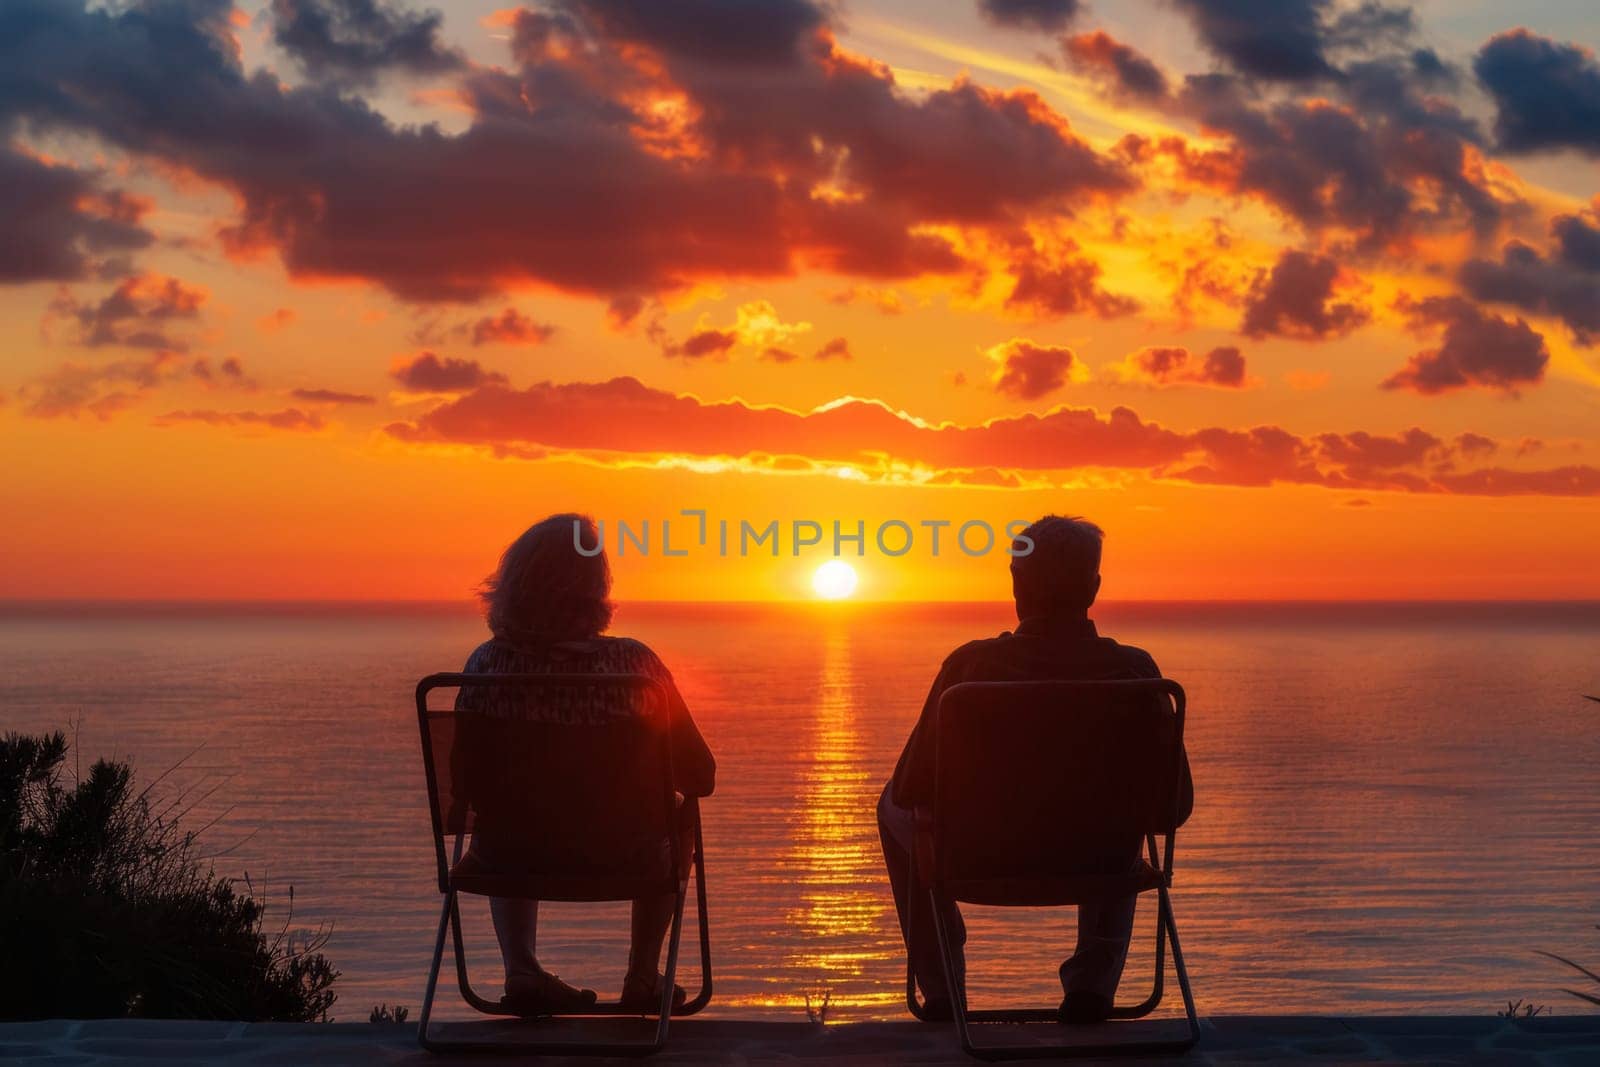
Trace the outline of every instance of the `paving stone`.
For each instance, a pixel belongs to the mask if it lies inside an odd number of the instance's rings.
[[[77,1037],[81,1039],[109,1035],[119,1038],[165,1038],[179,1041],[212,1040],[224,1039],[237,1033],[242,1024],[236,1021],[142,1019],[109,1019],[83,1020],[78,1023]]]
[[[1302,1054],[1312,1056],[1351,1055],[1372,1055],[1372,1046],[1359,1037],[1354,1035],[1341,1038],[1330,1038],[1307,1041],[1297,1041],[1292,1045],[1282,1047],[1286,1055]]]
[[[1600,1013],[1591,1015],[1541,1016],[1529,1019],[1519,1019],[1509,1024],[1516,1029],[1530,1033],[1547,1033],[1568,1035],[1577,1034],[1590,1034],[1594,1036],[1596,1044],[1600,1044]]]
[[[1201,1045],[1184,1063],[1188,1065],[1309,1062],[1321,1067],[1378,1062],[1519,1067],[1600,1067],[1600,1017],[1577,1016],[1515,1021],[1485,1017],[1278,1017],[1222,1016],[1204,1020]],[[457,1064],[481,1065],[482,1057],[432,1056],[416,1046],[416,1025],[376,1026],[364,1023],[300,1024],[107,1020],[77,1021],[0,1024],[0,1060],[33,1064],[91,1064],[95,1067],[127,1067],[142,1063],[306,1064],[312,1067],[453,1067]],[[730,1065],[797,1063],[966,1065],[971,1062],[961,1051],[952,1028],[902,1021],[831,1025],[730,1019],[693,1019],[674,1023],[669,1047],[654,1061],[664,1065]],[[1179,1019],[1113,1024],[1092,1035],[1134,1039],[1167,1036]],[[988,1029],[991,1039],[1066,1036],[1055,1028],[1040,1026],[1032,1032]],[[517,1029],[519,1023],[453,1023],[486,1033]],[[1171,1065],[1179,1060],[1153,1058],[1120,1061],[1125,1064]],[[545,1035],[583,1025],[569,1022],[538,1027]],[[558,1062],[596,1067],[604,1061],[569,1058]]]
[[[1510,1021],[1494,1017],[1452,1016],[1372,1016],[1346,1020],[1353,1028],[1376,1035],[1393,1034],[1433,1034],[1458,1036],[1486,1036],[1510,1027]]]
[[[1478,1051],[1480,1047],[1479,1038],[1444,1035],[1395,1035],[1391,1034],[1373,1042],[1379,1047],[1401,1056],[1414,1057],[1433,1055],[1447,1056],[1464,1055]]]
[[[0,1060],[13,1060],[46,1056],[51,1053],[51,1047],[46,1045],[4,1042],[0,1042]]]

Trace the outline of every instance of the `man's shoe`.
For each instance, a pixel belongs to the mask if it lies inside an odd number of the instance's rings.
[[[657,973],[652,975],[630,975],[625,976],[620,1006],[625,1010],[642,1014],[659,1013],[662,996],[661,984],[664,980],[663,976]],[[674,984],[671,1009],[675,1012],[681,1009],[687,1000],[686,991],[680,986]]]
[[[1113,1006],[1111,1000],[1095,992],[1084,990],[1066,992],[1058,1010],[1058,1021],[1063,1024],[1081,1025],[1102,1023],[1109,1019]]]

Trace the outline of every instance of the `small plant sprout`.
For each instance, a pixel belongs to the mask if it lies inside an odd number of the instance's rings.
[[[826,1023],[831,1003],[831,989],[823,988],[814,992],[809,990],[804,994],[805,1010],[808,1019],[812,1024],[821,1025]]]

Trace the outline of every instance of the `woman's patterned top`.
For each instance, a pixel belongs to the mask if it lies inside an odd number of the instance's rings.
[[[478,646],[468,658],[462,673],[512,673],[641,674],[658,682],[666,693],[675,789],[687,796],[709,796],[714,788],[715,760],[682,699],[667,668],[645,644],[630,638],[600,636],[584,640],[543,643],[514,643],[498,636]],[[639,713],[634,693],[621,687],[603,686],[588,689],[557,687],[542,690],[536,702],[514,689],[462,687],[457,696],[455,710],[573,725],[601,725]]]

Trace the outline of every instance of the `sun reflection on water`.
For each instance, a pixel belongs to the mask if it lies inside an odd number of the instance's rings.
[[[787,917],[800,936],[786,955],[787,971],[802,978],[804,993],[828,992],[830,1009],[880,1007],[896,999],[894,993],[873,989],[868,977],[868,966],[893,954],[898,938],[892,904],[884,883],[874,810],[883,771],[865,760],[865,744],[856,724],[860,689],[847,632],[841,626],[826,635],[810,742],[810,764],[802,774],[795,832],[787,865],[800,885],[799,903]]]

